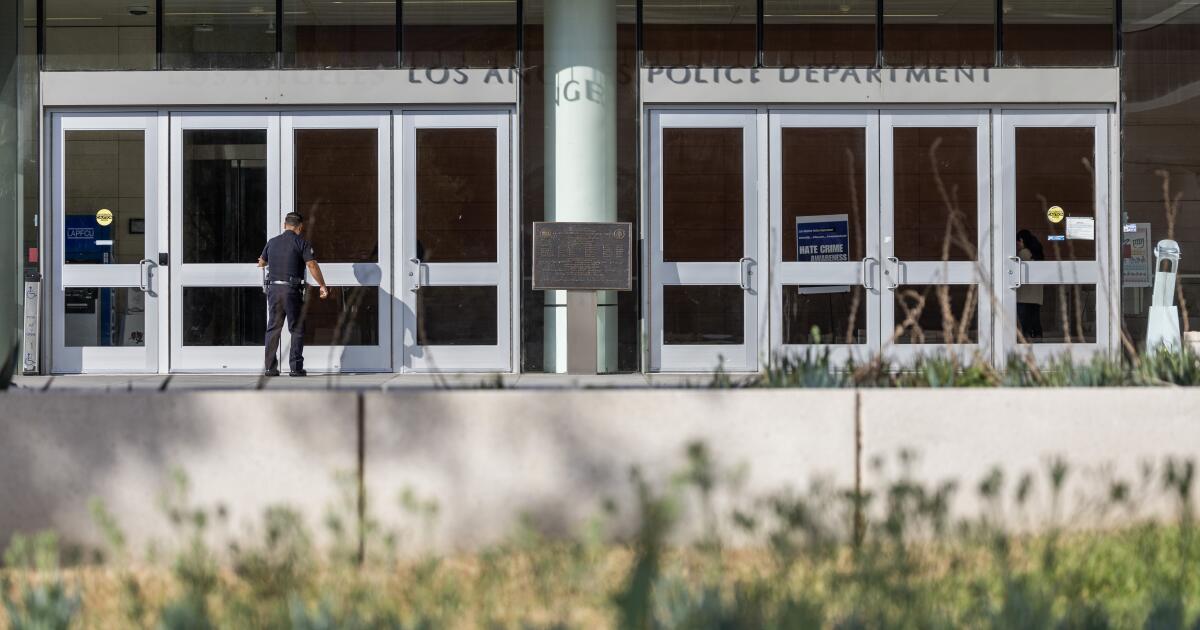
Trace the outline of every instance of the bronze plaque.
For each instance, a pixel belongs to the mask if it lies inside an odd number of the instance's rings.
[[[607,290],[632,291],[632,237],[631,222],[611,223],[535,222],[533,250],[533,290]]]

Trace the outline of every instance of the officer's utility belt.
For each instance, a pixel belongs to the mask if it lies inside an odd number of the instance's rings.
[[[304,286],[305,282],[303,278],[298,279],[292,278],[285,281],[275,280],[269,281],[269,284],[276,285],[283,285],[290,286],[295,288],[299,288]]]

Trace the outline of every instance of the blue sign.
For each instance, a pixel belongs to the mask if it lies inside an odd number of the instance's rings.
[[[66,215],[65,220],[65,259],[67,263],[84,264],[106,264],[112,261],[112,247],[111,226],[101,226],[97,224],[94,216],[86,215]]]
[[[849,262],[849,251],[848,214],[837,215],[801,216],[796,218],[797,262]]]

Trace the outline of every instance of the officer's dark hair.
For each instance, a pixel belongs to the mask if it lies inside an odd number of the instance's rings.
[[[303,218],[300,214],[295,212],[291,212],[286,215],[284,224],[289,227],[297,227],[303,224]]]

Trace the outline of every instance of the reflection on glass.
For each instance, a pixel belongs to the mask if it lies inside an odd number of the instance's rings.
[[[507,68],[516,66],[517,32],[517,0],[493,0],[486,2],[430,2],[426,0],[403,0],[402,37],[402,66],[424,68]]]
[[[782,289],[782,323],[784,344],[863,344],[867,342],[867,330],[866,299],[862,286],[806,286],[784,285]]]
[[[424,262],[495,262],[497,258],[497,186],[496,129],[418,129],[416,133],[416,224],[418,257]]]
[[[102,288],[69,287],[64,289],[63,313],[64,323],[65,347],[139,347],[145,345],[145,294],[136,287]]]
[[[155,0],[90,0],[86,3],[75,0],[45,0],[45,52],[44,65],[46,70],[150,70],[156,67],[155,34]]]
[[[719,129],[663,128],[663,201],[663,255],[666,262],[736,262],[744,256],[743,232],[744,228],[743,165],[742,128]]]
[[[184,130],[183,135],[183,202],[182,217],[183,263],[251,263],[256,261],[266,240],[266,209],[267,191],[266,158],[266,130]]]
[[[493,346],[498,344],[497,303],[497,288],[493,286],[424,286],[417,293],[416,319],[417,331],[417,346]]]
[[[308,286],[305,301],[305,344],[319,346],[374,346],[379,344],[379,287],[330,287],[329,296],[323,300],[319,298],[319,288]]]
[[[64,224],[64,256],[66,264],[136,264],[145,257],[145,140],[143,131],[65,131],[64,154],[65,219]]]
[[[883,47],[885,65],[900,67],[989,67],[995,65],[995,0],[933,0],[919,5],[905,0],[884,0]]]
[[[876,64],[876,0],[765,0],[763,44],[764,64],[768,66],[793,67],[871,67]]]
[[[976,144],[977,132],[975,128],[894,128],[894,211],[895,255],[902,260],[923,261],[972,261],[976,259],[978,227],[978,184]]]
[[[396,66],[396,11],[395,0],[284,0],[284,66],[299,68],[383,68]]]
[[[374,262],[378,260],[378,224],[379,216],[378,193],[378,132],[374,129],[306,129],[295,131],[295,208],[305,219],[304,237],[311,243],[321,262],[335,263]]]
[[[841,220],[837,215],[844,215],[849,234],[850,250],[843,260],[860,260],[865,257],[866,203],[866,133],[864,128],[784,128],[781,133],[782,165],[782,227],[782,258],[783,262],[822,260],[818,255],[806,254],[802,259],[798,254],[798,231],[806,221],[816,221],[811,217],[827,217],[834,215],[833,220]]]
[[[1025,290],[1025,296],[1018,296],[1017,328],[1019,333],[1017,342],[1027,344],[1062,343],[1096,343],[1097,295],[1095,285],[1027,285],[1020,287]]]
[[[1096,260],[1095,240],[1068,238],[1067,227],[1074,219],[1095,221],[1095,141],[1093,128],[1053,128],[1019,127],[1015,130],[1016,232],[1026,228],[1039,240],[1047,261]],[[1057,224],[1049,219],[1048,210],[1055,206],[1061,208],[1065,217]]]
[[[979,294],[977,285],[903,285],[895,290],[895,328],[889,341],[896,344],[976,344],[979,338],[978,319],[978,308]]]
[[[757,2],[753,0],[695,0],[682,4],[675,0],[643,0],[643,59],[646,66],[677,67],[751,67],[757,64]]]
[[[183,346],[262,346],[264,342],[267,316],[266,300],[261,287],[184,287],[182,292]]]
[[[1004,65],[1009,66],[1115,66],[1114,0],[1073,0],[1067,8],[1050,4],[1042,0],[1003,0],[1004,38]]]
[[[744,343],[744,291],[738,286],[719,285],[715,286],[663,286],[663,323],[664,345],[736,345]]]
[[[275,66],[276,19],[274,2],[259,0],[223,0],[217,6],[206,0],[164,0],[163,66],[169,69],[265,69]]]

